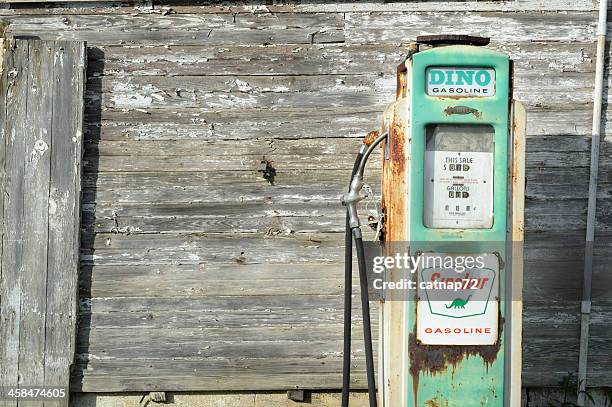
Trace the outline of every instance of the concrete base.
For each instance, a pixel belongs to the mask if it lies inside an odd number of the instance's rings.
[[[145,402],[139,403],[144,393],[136,394],[107,394],[75,393],[71,395],[71,407],[158,407],[162,406],[177,407],[307,407],[339,407],[341,399],[340,393],[325,393],[309,392],[309,397],[303,402],[290,401],[287,397],[286,391],[281,393],[230,393],[222,394],[218,393],[206,394],[167,393],[167,403]],[[368,407],[367,393],[357,392],[351,394],[350,407]]]

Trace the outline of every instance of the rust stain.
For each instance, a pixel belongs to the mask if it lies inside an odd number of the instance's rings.
[[[384,241],[403,241],[406,239],[405,198],[406,194],[405,171],[405,132],[402,117],[398,112],[402,110],[402,103],[391,107],[385,114],[385,116],[393,119],[390,126],[389,149],[389,160],[385,160],[384,153],[382,158],[383,162],[383,192],[382,207],[384,214]],[[387,147],[383,145],[383,150]]]
[[[517,154],[513,154],[513,162],[512,175],[513,185],[517,184],[519,177],[519,162]],[[518,134],[519,129],[518,128],[518,124],[515,119],[512,122],[512,130],[514,135]],[[517,137],[514,137],[513,143],[513,147],[515,152],[519,149],[519,142]]]
[[[443,111],[447,115],[452,115],[456,114],[461,115],[473,114],[476,118],[481,118],[482,113],[475,109],[467,106],[463,106],[459,105],[460,106],[449,106]]]
[[[437,397],[433,397],[435,398],[425,401],[424,406],[427,407],[449,407],[448,400],[440,400],[439,401]]]
[[[365,136],[363,142],[366,146],[370,146],[379,136],[379,132],[377,131],[371,131]]]
[[[397,66],[396,73],[396,100],[406,97],[407,81],[407,72],[408,70],[406,64],[418,50],[418,45],[416,42],[412,42],[407,45],[408,51],[406,56],[401,63]]]
[[[434,346],[430,345],[423,345],[416,337],[416,323],[412,333],[409,334],[409,343],[410,373],[413,378],[413,392],[416,404],[418,397],[418,387],[419,377],[421,373],[432,375],[444,373],[449,367],[454,371],[461,361],[471,356],[478,356],[482,358],[487,369],[496,360],[501,348],[501,340],[503,333],[504,320],[500,312],[499,319],[498,337],[495,345],[486,345],[482,346],[472,345],[462,345],[454,346],[438,345]]]
[[[391,168],[394,175],[404,174],[405,165],[405,135],[403,126],[401,120],[398,116],[395,110],[393,121],[391,127],[390,144],[390,159],[392,162]]]
[[[387,223],[390,227],[386,237],[389,241],[400,241],[404,240],[405,232],[405,202],[404,198],[405,184],[404,180],[405,168],[404,137],[405,137],[403,124],[397,113],[397,109],[394,109],[393,116],[393,120],[390,127],[389,148],[389,161],[385,160],[386,170],[386,174],[385,179],[386,183],[385,187],[388,194],[386,204],[386,208]]]
[[[401,99],[399,98],[405,97],[406,81],[406,75],[407,69],[405,64],[407,60],[405,60],[397,66],[396,86],[396,100]]]
[[[391,121],[389,128],[390,133],[388,146],[383,146],[384,151],[388,151],[388,159],[382,154],[383,171],[382,182],[382,205],[384,213],[384,242],[403,242],[407,240],[406,209],[407,190],[406,179],[406,160],[405,147],[406,138],[409,134],[409,129],[406,128],[407,100],[403,98],[393,103],[385,112],[383,118],[383,129],[385,120]],[[385,245],[385,255],[391,255],[395,252],[395,245]],[[389,378],[391,385],[400,385],[399,377],[395,375]],[[399,344],[390,340],[391,346],[399,346]]]

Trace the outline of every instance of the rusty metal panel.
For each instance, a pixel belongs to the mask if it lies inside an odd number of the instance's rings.
[[[409,109],[406,97],[401,97],[384,112],[382,126],[383,130],[389,127],[390,133],[388,145],[382,145],[383,150],[382,207],[384,215],[384,226],[383,233],[385,241],[405,241],[407,237],[407,225],[409,221],[407,204],[409,197],[407,161],[410,155]],[[379,397],[381,401],[380,405],[391,406],[399,406],[406,405],[406,370],[404,364],[397,361],[407,360],[407,337],[403,323],[406,317],[407,301],[384,301],[380,307],[380,364]],[[410,85],[410,61],[408,61],[408,68],[402,81],[401,88],[405,89],[406,84]],[[385,255],[393,255],[394,246],[385,245]],[[386,277],[391,280],[398,280],[400,276],[390,275]],[[410,90],[405,90],[397,95],[406,95]]]

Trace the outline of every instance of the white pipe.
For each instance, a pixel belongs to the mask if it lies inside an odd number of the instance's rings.
[[[593,113],[591,151],[590,171],[585,248],[583,294],[581,306],[581,327],[578,378],[578,406],[585,406],[585,395],[587,380],[587,367],[589,340],[589,332],[591,305],[591,291],[593,267],[593,250],[596,214],[597,178],[598,178],[599,156],[603,98],[603,88],[606,38],[607,30],[607,18],[608,0],[600,0],[599,17],[597,32],[597,49]]]

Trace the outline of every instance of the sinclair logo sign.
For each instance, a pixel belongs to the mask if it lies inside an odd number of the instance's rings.
[[[495,95],[495,70],[490,68],[442,67],[428,67],[426,73],[426,93],[431,96],[454,96],[477,97],[489,97]]]
[[[419,266],[417,272],[419,283],[417,287],[417,339],[422,343],[428,345],[494,345],[498,340],[499,306],[499,258],[493,253],[472,254],[472,257],[480,259],[480,264],[458,269],[440,265],[432,267]],[[440,253],[424,253],[424,258],[420,265],[435,264],[435,258],[440,256]],[[457,257],[462,255],[448,255]]]

